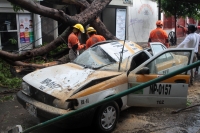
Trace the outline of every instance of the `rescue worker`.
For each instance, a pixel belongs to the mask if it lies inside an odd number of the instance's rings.
[[[68,48],[70,48],[69,53],[69,57],[70,61],[73,61],[79,54],[79,50],[83,49],[85,48],[85,44],[80,44],[78,36],[82,33],[85,33],[84,27],[80,24],[75,24],[73,27],[72,33],[68,36]]]
[[[156,23],[157,28],[151,31],[150,34],[148,42],[148,46],[150,46],[150,42],[160,42],[164,44],[168,49],[169,47],[169,45],[168,36],[166,32],[166,30],[165,32],[162,28],[163,26],[163,22],[160,20],[159,19]]]
[[[92,27],[88,27],[87,29],[87,33],[89,37],[89,38],[86,42],[86,49],[87,49],[94,44],[98,42],[105,41],[106,40],[103,36],[99,35],[98,36],[96,30]]]
[[[193,62],[197,61],[196,60],[196,55],[198,54],[198,50],[200,39],[200,35],[194,32],[198,29],[197,28],[194,24],[188,24],[187,30],[187,34],[188,34],[184,40],[176,47],[179,48],[193,48],[195,53],[194,57],[193,58]],[[191,69],[190,84],[191,85],[193,85],[194,76],[193,69]]]

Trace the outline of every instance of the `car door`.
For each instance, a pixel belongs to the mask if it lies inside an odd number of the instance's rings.
[[[158,83],[156,83],[147,87],[130,94],[127,97],[127,105],[130,106],[135,106],[156,107],[184,107],[186,106],[188,90],[189,79],[190,79],[189,71],[183,73],[170,78]],[[166,49],[145,62],[129,73],[128,78],[128,84],[129,88],[131,88],[142,83],[144,83],[151,80],[159,77],[184,67],[191,63],[191,59],[193,56],[193,49]],[[148,68],[149,72],[150,73],[143,74],[138,71],[144,68]]]
[[[155,55],[168,48],[163,44],[159,42],[152,42],[151,44],[150,42],[150,47],[152,51],[152,54]]]

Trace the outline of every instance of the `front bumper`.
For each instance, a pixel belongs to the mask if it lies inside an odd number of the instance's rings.
[[[74,110],[69,111],[67,110],[61,109],[51,106],[48,105],[41,102],[37,101],[34,99],[24,94],[20,91],[18,92],[17,93],[17,99],[19,103],[23,105],[24,108],[26,108],[26,103],[27,103],[31,104],[35,106],[37,110],[37,117],[41,118],[45,120],[51,119],[68,113]],[[62,127],[68,128],[81,127],[87,126],[91,124],[94,116],[95,110],[96,109],[89,109],[91,110],[84,111],[84,112],[68,118],[66,120],[62,120],[62,121],[56,124]]]

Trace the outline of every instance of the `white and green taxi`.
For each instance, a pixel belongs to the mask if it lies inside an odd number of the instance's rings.
[[[41,69],[28,74],[23,77],[22,89],[17,94],[18,101],[26,108],[29,113],[39,118],[47,120],[67,113],[97,102],[135,86],[169,73],[186,66],[191,63],[191,59],[193,56],[193,49],[183,49],[171,48],[167,49],[164,45],[158,42],[151,43],[149,48],[144,49],[138,45],[130,41],[106,41],[104,42],[98,43],[86,50],[72,62]],[[110,132],[115,128],[119,115],[120,111],[132,106],[155,107],[182,107],[186,106],[188,87],[190,77],[189,71],[178,75],[135,92],[111,102],[98,107],[90,109],[75,116],[59,123],[60,126],[68,127],[71,128],[85,126],[93,124],[99,132]]]

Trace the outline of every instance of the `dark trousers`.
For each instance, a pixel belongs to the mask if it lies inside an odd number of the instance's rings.
[[[200,60],[200,54],[199,53],[195,53],[197,58],[197,61]],[[198,73],[199,66],[198,67],[197,65],[196,70]]]

